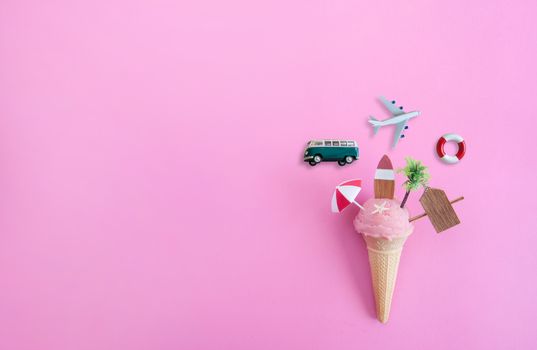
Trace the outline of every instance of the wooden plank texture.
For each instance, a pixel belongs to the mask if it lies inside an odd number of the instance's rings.
[[[427,188],[424,192],[420,199],[420,202],[437,233],[444,231],[460,223],[460,221],[455,212],[447,196],[443,190],[432,188]]]
[[[374,180],[375,198],[380,198],[393,199],[394,197],[395,184],[394,181],[384,180]]]
[[[415,216],[409,219],[409,222],[412,222],[419,219],[427,216],[427,214],[426,213],[422,213],[422,214]],[[460,197],[459,197],[454,200],[450,201],[450,204],[453,204],[458,202],[464,199],[464,197],[462,196]]]

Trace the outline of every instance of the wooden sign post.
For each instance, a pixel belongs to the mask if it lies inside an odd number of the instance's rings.
[[[426,213],[410,219],[411,222],[422,217],[428,216],[437,233],[444,231],[460,223],[459,219],[453,208],[452,204],[463,199],[464,197],[457,198],[455,201],[450,202],[443,190],[427,187],[420,199],[420,202]]]

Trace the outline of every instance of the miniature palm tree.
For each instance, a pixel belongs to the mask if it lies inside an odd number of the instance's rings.
[[[403,185],[405,187],[406,191],[405,195],[401,204],[401,208],[404,207],[411,191],[415,191],[421,187],[426,187],[428,183],[430,176],[427,170],[427,166],[422,165],[421,161],[415,160],[410,157],[406,157],[406,167],[397,170],[398,173],[404,173],[407,178]]]

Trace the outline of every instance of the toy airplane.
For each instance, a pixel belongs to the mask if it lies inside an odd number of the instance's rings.
[[[392,147],[395,147],[398,143],[400,139],[406,137],[403,133],[404,130],[408,129],[407,123],[409,119],[416,117],[421,113],[419,111],[405,112],[402,106],[398,107],[395,100],[389,101],[383,97],[379,97],[380,100],[390,112],[392,115],[392,117],[382,121],[378,120],[371,115],[370,118],[369,123],[373,126],[375,135],[381,127],[389,125],[395,125],[396,127],[393,144],[392,143]]]

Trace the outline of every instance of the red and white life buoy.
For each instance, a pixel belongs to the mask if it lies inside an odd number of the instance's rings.
[[[436,150],[438,155],[444,163],[453,164],[458,162],[464,157],[466,150],[466,146],[464,140],[460,135],[450,133],[442,136],[438,141],[436,146]],[[444,149],[444,145],[450,141],[457,142],[458,146],[458,150],[456,155],[447,155]]]

